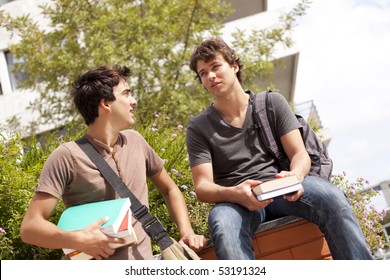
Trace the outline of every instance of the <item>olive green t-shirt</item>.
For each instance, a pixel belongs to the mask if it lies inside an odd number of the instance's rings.
[[[95,165],[76,143],[72,141],[60,145],[48,158],[43,168],[37,185],[35,191],[48,193],[59,199],[63,199],[65,207],[91,202],[118,198],[113,189],[103,177]],[[121,132],[115,145],[112,150],[104,144],[86,135],[87,139],[91,141],[94,146],[107,162],[142,203],[148,206],[148,190],[146,182],[147,178],[155,174],[163,168],[163,161],[154,151],[140,134],[133,130],[127,130]],[[138,239],[138,243],[134,245],[118,249],[109,259],[153,259],[150,239],[144,231],[141,224],[137,220],[133,219],[133,226]]]

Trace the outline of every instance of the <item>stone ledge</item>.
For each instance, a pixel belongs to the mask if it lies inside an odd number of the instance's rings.
[[[254,237],[254,247],[256,259],[278,259],[282,260],[295,259],[332,259],[330,251],[322,233],[321,233],[316,225],[306,220],[291,216],[288,216],[266,222],[260,225]],[[214,247],[212,243],[211,243],[198,254],[202,259],[214,260],[218,259],[215,254]]]

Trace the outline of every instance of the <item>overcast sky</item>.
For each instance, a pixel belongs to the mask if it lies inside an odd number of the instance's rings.
[[[292,37],[295,42],[295,48],[300,52],[295,93],[295,103],[313,99],[319,113],[323,126],[329,129],[332,136],[332,140],[329,146],[329,152],[334,161],[334,173],[346,172],[349,180],[354,182],[357,177],[361,177],[369,181],[371,186],[390,179],[390,23],[390,0],[313,0],[306,15],[299,19]],[[289,8],[299,0],[268,0],[270,10],[282,7]]]

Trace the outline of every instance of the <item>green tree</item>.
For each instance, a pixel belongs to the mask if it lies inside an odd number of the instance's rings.
[[[210,102],[209,97],[198,83],[194,81],[188,66],[188,60],[194,46],[207,36],[219,34],[224,18],[233,11],[227,1],[215,0],[149,0],[139,1],[117,0],[87,0],[83,1],[61,0],[54,0],[41,7],[47,25],[41,27],[29,14],[14,18],[0,10],[0,25],[8,30],[12,36],[17,36],[21,39],[10,47],[11,52],[23,63],[17,64],[13,70],[18,73],[27,73],[27,77],[20,86],[40,91],[40,98],[30,106],[41,113],[41,122],[61,125],[65,122],[79,118],[66,95],[71,82],[78,75],[90,68],[104,64],[126,64],[132,69],[133,77],[131,81],[132,90],[139,103],[139,119],[143,122],[148,114],[157,111],[164,105],[171,109],[171,119],[186,122],[190,115],[197,113]],[[255,86],[255,78],[267,76],[273,68],[272,59],[276,46],[291,46],[290,32],[297,17],[303,14],[308,5],[309,0],[303,0],[300,4],[282,18],[279,26],[271,29],[254,31],[249,35],[237,29],[233,45],[242,56],[247,68],[246,86]]]
[[[82,1],[54,0],[42,7],[42,12],[49,25],[41,26],[28,15],[14,18],[0,9],[0,27],[6,28],[12,36],[17,36],[20,40],[9,48],[14,56],[24,63],[15,64],[14,73],[28,73],[21,86],[38,91],[41,97],[30,106],[41,114],[41,123],[59,126],[67,122],[76,123],[80,121],[66,93],[75,77],[86,70],[104,64],[125,64],[132,69],[131,87],[139,105],[137,128],[162,158],[167,159],[166,168],[175,179],[188,202],[189,213],[194,227],[199,233],[208,234],[206,223],[209,205],[200,203],[194,195],[184,138],[185,130],[177,124],[186,124],[190,116],[202,110],[211,100],[187,66],[193,47],[206,37],[219,34],[224,18],[232,11],[227,1],[215,0],[147,0],[142,1],[106,0],[88,0]],[[43,149],[34,137],[26,141],[15,135],[0,140],[1,156],[0,190],[2,194],[0,210],[0,259],[50,259],[59,257],[61,250],[48,250],[22,243],[19,237],[19,227],[43,164],[50,152],[63,141],[76,139],[79,135],[75,127],[68,127],[66,136],[59,137],[50,135]],[[256,79],[268,77],[274,66],[272,61],[276,47],[289,47],[292,43],[290,35],[295,19],[303,14],[310,1],[303,0],[298,6],[281,18],[279,25],[271,29],[254,31],[248,34],[240,30],[235,31],[233,46],[244,62],[246,74],[245,87],[258,90]],[[157,214],[175,237],[179,235],[167,213],[161,197],[150,182],[151,213]],[[61,203],[51,220],[55,222],[62,209]],[[170,118],[155,118],[155,113],[167,114]],[[17,119],[14,124],[16,131]]]
[[[72,118],[78,116],[61,93],[67,92],[71,82],[76,76],[90,68],[106,64],[126,64],[132,69],[133,77],[132,90],[144,112],[152,112],[164,104],[176,107],[175,111],[179,114],[191,108],[184,91],[185,86],[191,78],[185,70],[191,47],[201,39],[201,35],[207,32],[217,34],[223,19],[231,10],[226,2],[215,0],[151,0],[139,1],[117,0],[87,0],[83,1],[55,0],[41,7],[43,16],[48,22],[48,26],[41,26],[28,15],[15,18],[3,13],[0,21],[2,26],[8,29],[13,36],[20,36],[20,41],[10,47],[11,52],[25,63],[17,64],[14,71],[29,74],[21,86],[38,90],[42,96],[32,106],[42,114],[42,122],[53,121],[57,123],[64,120],[64,116]],[[196,96],[189,97],[195,100]]]

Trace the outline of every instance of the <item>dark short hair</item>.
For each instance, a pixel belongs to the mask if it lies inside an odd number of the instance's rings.
[[[196,73],[195,79],[199,80],[201,83],[200,77],[197,71],[197,63],[200,59],[206,62],[206,63],[210,61],[215,58],[217,53],[220,53],[223,57],[231,66],[235,63],[239,66],[239,70],[236,75],[241,84],[243,80],[243,75],[241,70],[243,69],[243,65],[241,62],[240,58],[237,57],[233,49],[232,49],[219,37],[214,37],[204,41],[198,46],[194,50],[191,56],[190,61],[190,66],[189,64],[190,69]]]
[[[77,78],[72,85],[71,94],[75,105],[87,125],[92,124],[98,116],[98,112],[99,102],[103,99],[106,101],[113,101],[116,99],[113,93],[113,88],[118,85],[121,79],[127,80],[131,73],[129,67],[116,65],[114,66],[103,66],[88,71]]]

